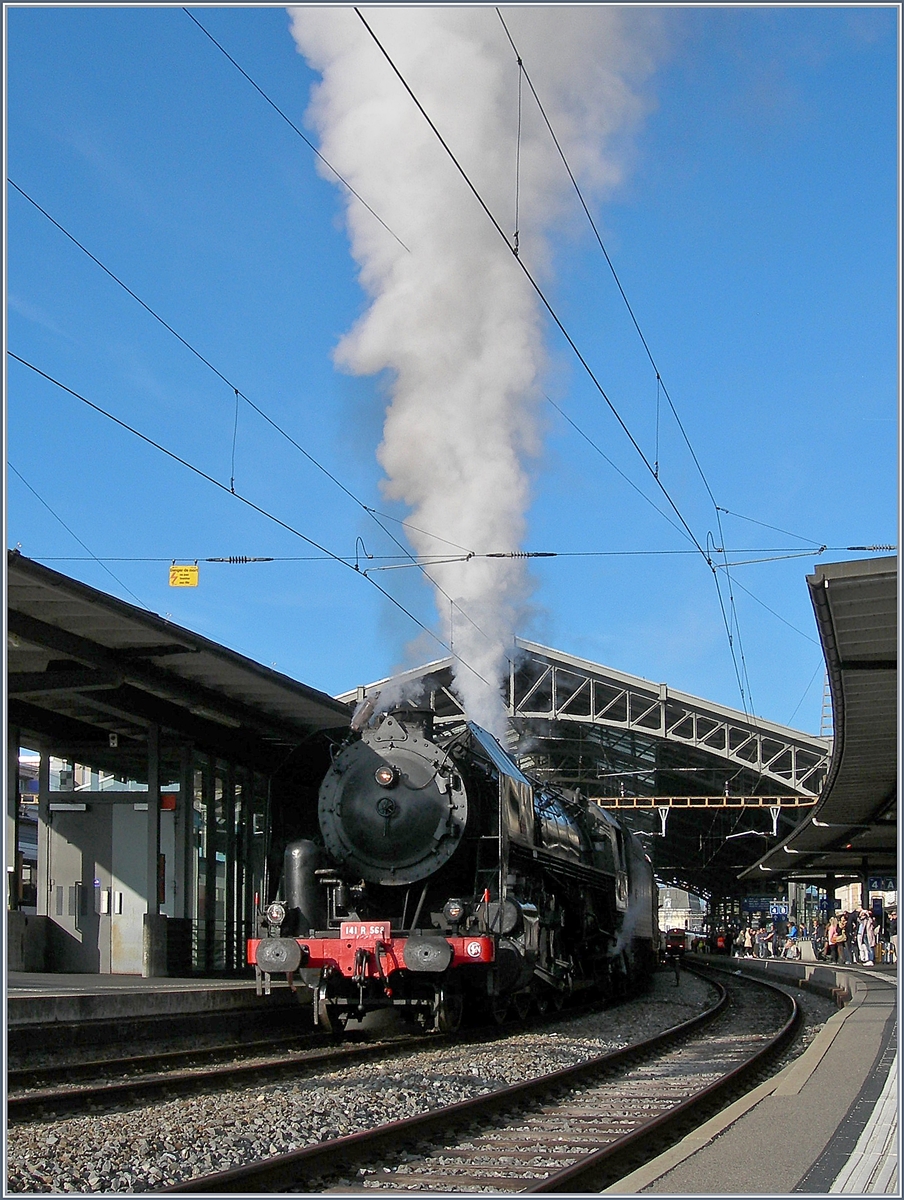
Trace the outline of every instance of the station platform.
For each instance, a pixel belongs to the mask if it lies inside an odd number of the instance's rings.
[[[271,996],[257,997],[254,980],[194,978],[144,978],[140,976],[9,972],[7,978],[7,1024],[9,1029],[32,1025],[45,1025],[55,1022],[69,1023],[233,1012],[246,1009],[260,1011],[299,1005],[284,981],[273,980]]]
[[[657,1158],[606,1189],[608,1194],[753,1195],[901,1194],[899,1182],[899,1145],[897,1039],[898,983],[896,966],[850,967],[775,959],[757,960],[697,955],[688,960],[731,972],[766,977],[789,986],[834,996],[843,1006],[825,1024],[802,1055]]]

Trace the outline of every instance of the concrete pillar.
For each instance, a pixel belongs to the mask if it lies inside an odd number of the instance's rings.
[[[142,977],[164,977],[168,975],[167,961],[168,957],[167,946],[168,921],[164,914],[145,913],[143,921]]]
[[[835,897],[836,880],[833,872],[828,872],[826,878],[826,894],[827,900],[826,921],[828,921],[835,913],[834,903]]]
[[[146,911],[143,930],[142,977],[165,976],[167,972],[166,929],[166,918],[160,914],[158,881],[160,846],[160,800],[159,725],[153,724],[148,727],[147,859]]]
[[[175,869],[177,886],[176,895],[175,915],[180,918],[191,918],[191,880],[193,861],[193,746],[187,743],[180,748],[180,788],[176,818],[176,860]]]
[[[7,767],[6,866],[8,879],[7,894],[7,910],[18,910],[20,898],[20,884],[18,868],[19,798],[20,789],[19,772],[19,753],[20,731],[18,727],[9,726],[7,736]]]
[[[159,757],[159,726],[153,724],[148,727],[148,790],[147,794],[148,810],[147,887],[147,913],[156,916],[159,912],[158,873],[160,847],[160,780]]]
[[[51,856],[50,795],[50,756],[44,748],[40,748],[39,769],[38,780],[39,784],[38,829],[38,872],[36,910],[37,916],[49,916],[53,913],[52,900]]]
[[[860,899],[859,908],[869,910],[869,880],[867,864],[865,858],[861,864],[860,883]]]

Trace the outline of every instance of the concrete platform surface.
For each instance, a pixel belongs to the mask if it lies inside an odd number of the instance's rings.
[[[116,975],[20,972],[9,972],[7,978],[7,991],[9,995],[88,994],[100,994],[112,991],[186,991],[227,989],[255,987],[254,980],[235,979],[177,978],[162,977],[148,978],[136,975]]]
[[[223,1012],[239,1008],[262,1009],[298,1004],[285,981],[273,980],[271,996],[256,997],[254,979],[146,978],[140,976],[9,972],[7,979],[7,1023],[10,1028],[31,1024],[119,1019],[208,1012]]]
[[[838,975],[837,985],[851,992],[851,1000],[828,1020],[801,1056],[660,1156],[607,1189],[608,1194],[738,1195],[743,1196],[844,1193],[898,1195],[897,1042],[897,979],[891,970],[832,968]],[[765,974],[792,985],[803,979],[810,964],[774,962],[771,970],[749,969],[750,960],[723,959],[720,967]]]

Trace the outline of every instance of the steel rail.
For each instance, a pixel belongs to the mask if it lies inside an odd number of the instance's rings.
[[[475,1098],[358,1133],[308,1146],[299,1150],[154,1190],[154,1194],[272,1192],[292,1188],[302,1181],[335,1171],[338,1162],[344,1169],[354,1163],[416,1143],[439,1133],[446,1138],[451,1130],[525,1106],[562,1089],[584,1083],[639,1056],[648,1055],[674,1041],[689,1036],[716,1018],[729,1002],[725,988],[715,980],[709,980],[719,993],[716,1001],[703,1012],[647,1039],[538,1078],[511,1085]]]
[[[619,1159],[642,1153],[644,1144],[657,1139],[657,1151],[661,1152],[663,1141],[672,1142],[680,1128],[729,1094],[758,1072],[762,1065],[793,1037],[801,1018],[800,1006],[793,996],[783,993],[788,997],[791,1013],[782,1028],[754,1054],[729,1072],[660,1115],[616,1139],[604,1147],[556,1173],[533,1187],[524,1189],[525,1193],[597,1192],[614,1183],[613,1173],[620,1177],[624,1172],[617,1167]],[[773,987],[763,981],[755,980],[764,986]]]
[[[37,1087],[42,1083],[58,1082],[64,1076],[69,1082],[78,1079],[97,1078],[105,1074],[122,1074],[128,1071],[152,1070],[162,1065],[177,1066],[181,1064],[188,1066],[203,1059],[212,1060],[229,1056],[243,1055],[247,1057],[280,1048],[303,1049],[306,1042],[314,1048],[327,1040],[326,1036],[305,1033],[283,1035],[248,1041],[125,1055],[115,1058],[99,1058],[48,1065],[21,1065],[7,1068],[7,1088]]]
[[[33,1088],[7,1098],[7,1111],[10,1122],[24,1122],[36,1116],[47,1117],[49,1109],[55,1115],[108,1103],[111,1099],[124,1101],[171,1093],[188,1093],[200,1087],[249,1082],[259,1076],[275,1076],[302,1072],[344,1062],[385,1057],[439,1046],[455,1037],[447,1034],[409,1034],[338,1046],[329,1035],[301,1033],[278,1039],[177,1050],[53,1066],[13,1068],[7,1071],[7,1087]],[[211,1060],[230,1054],[254,1055],[256,1046],[288,1045],[295,1041],[303,1044],[291,1053],[247,1063],[195,1066],[185,1070],[152,1071],[112,1080],[109,1076],[156,1067],[162,1064],[195,1063],[201,1058]],[[502,1040],[512,1034],[512,1024],[474,1029],[469,1041],[480,1042]],[[51,1079],[58,1081],[63,1075],[70,1079],[90,1077],[97,1082],[83,1086],[35,1088],[32,1081]],[[569,1019],[593,1006],[580,1005],[546,1015],[545,1022],[551,1025]],[[357,1036],[346,1031],[344,1038]],[[328,1048],[318,1050],[327,1041]]]
[[[319,1050],[248,1063],[161,1072],[122,1080],[106,1080],[90,1086],[35,1090],[6,1098],[9,1123],[26,1121],[36,1116],[46,1117],[50,1109],[56,1114],[99,1105],[107,1106],[112,1102],[178,1092],[189,1092],[198,1087],[249,1082],[261,1076],[270,1077],[286,1074],[297,1074],[331,1065],[384,1057],[442,1043],[442,1036],[432,1035]]]

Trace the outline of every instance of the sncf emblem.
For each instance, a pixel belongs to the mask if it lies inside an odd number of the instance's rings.
[[[467,943],[466,952],[469,957],[476,958],[481,958],[482,947],[481,943],[477,941],[472,941]]]

